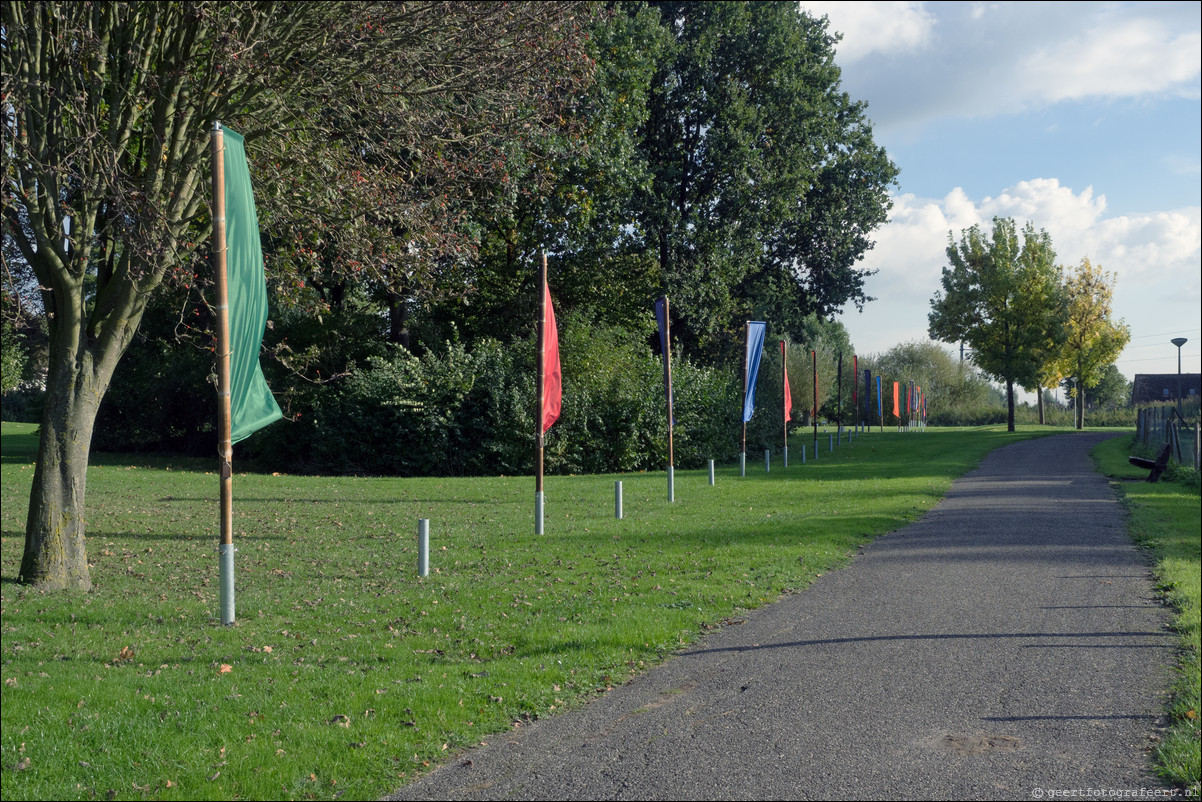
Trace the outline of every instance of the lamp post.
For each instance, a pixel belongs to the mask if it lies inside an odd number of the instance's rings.
[[[1181,384],[1181,348],[1188,340],[1182,336],[1171,340],[1170,342],[1178,348],[1177,388],[1177,407],[1178,417],[1180,418],[1182,413],[1181,400],[1182,393]]]

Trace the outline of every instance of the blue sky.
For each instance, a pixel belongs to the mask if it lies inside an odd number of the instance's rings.
[[[1178,351],[1168,340],[1183,335],[1182,371],[1202,371],[1202,3],[1167,3],[801,2],[807,12],[830,17],[832,28],[844,34],[837,51],[845,89],[853,99],[867,101],[876,137],[901,170],[890,222],[879,231],[864,266],[880,271],[868,281],[867,293],[878,298],[859,313],[852,306],[841,317],[859,353],[880,353],[901,342],[926,340],[926,316],[944,264],[947,236],[977,223],[988,229],[994,215],[1030,221],[1050,234],[1061,264],[1074,267],[1085,257],[1115,275],[1114,313],[1131,327],[1132,341],[1117,363],[1125,375],[1176,371]]]

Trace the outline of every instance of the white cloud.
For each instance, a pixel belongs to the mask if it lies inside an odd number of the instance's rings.
[[[800,7],[816,17],[829,16],[832,30],[844,35],[837,49],[840,64],[852,63],[874,53],[892,53],[920,50],[930,43],[936,21],[935,16],[924,9],[922,2],[800,2]]]
[[[1202,73],[1202,44],[1196,3],[940,3],[805,3],[802,8],[831,16],[832,27],[846,34],[837,54],[846,85],[855,96],[871,98],[873,118],[880,129],[926,123],[941,117],[989,117],[1045,108],[1064,101],[1091,99],[1141,99],[1168,95],[1198,98]]]
[[[995,196],[974,200],[958,187],[940,199],[919,198],[911,194],[896,195],[889,223],[878,232],[875,248],[867,255],[863,266],[879,271],[867,283],[867,292],[880,300],[868,305],[863,315],[848,313],[841,317],[861,353],[880,353],[901,342],[924,338],[930,299],[938,289],[950,231],[957,240],[962,230],[976,224],[989,231],[994,216],[1012,217],[1022,226],[1027,220],[1050,234],[1060,264],[1077,265],[1083,256],[1115,275],[1115,315],[1129,322],[1133,335],[1156,333],[1180,327],[1196,327],[1199,320],[1199,299],[1202,295],[1202,207],[1105,218],[1106,198],[1094,195],[1091,187],[1077,193],[1054,179],[1032,179],[1007,188]],[[1132,363],[1141,372],[1152,368]]]
[[[1149,19],[1123,20],[1109,20],[1075,36],[1045,45],[1036,51],[1021,55],[1016,69],[1017,83],[1030,102],[1054,102],[1091,97],[1134,97],[1173,90],[1182,90],[1187,83],[1198,77],[1202,60],[1202,37],[1196,32],[1177,33],[1165,21]]]

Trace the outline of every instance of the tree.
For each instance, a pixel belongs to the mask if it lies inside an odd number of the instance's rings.
[[[951,266],[943,269],[941,279],[942,290],[932,298],[928,332],[933,339],[948,342],[966,341],[973,350],[973,363],[1006,386],[1008,431],[1014,431],[1014,385],[1031,388],[1038,386],[1040,369],[1063,341],[1063,302],[1050,236],[1027,223],[1023,230],[1021,246],[1014,220],[994,217],[992,233],[987,238],[978,225],[962,232],[958,245],[950,234],[946,253]]]
[[[1130,339],[1130,328],[1121,321],[1112,320],[1113,275],[1092,264],[1088,258],[1083,258],[1077,268],[1066,277],[1064,284],[1064,292],[1067,299],[1066,335],[1057,364],[1060,374],[1074,378],[1075,424],[1077,429],[1083,429],[1086,391],[1097,387]]]
[[[640,148],[653,178],[649,188],[635,197],[632,212],[637,237],[658,262],[663,289],[673,298],[673,329],[692,353],[737,352],[741,321],[750,318],[770,320],[797,341],[802,338],[807,315],[828,316],[848,302],[863,304],[865,271],[854,266],[871,246],[870,232],[885,221],[890,203],[886,194],[898,171],[873,139],[865,107],[840,90],[840,72],[834,60],[835,37],[825,19],[815,20],[790,2],[653,2],[674,41],[656,68]]]
[[[559,126],[587,72],[578,4],[168,2],[6,2],[3,6],[3,213],[6,229],[41,288],[49,329],[49,366],[39,452],[31,494],[20,579],[47,588],[89,588],[83,513],[86,469],[96,412],[149,301],[164,284],[190,285],[206,272],[199,266],[208,234],[208,129],[219,120],[243,132],[251,150],[262,224],[271,231],[276,257],[269,266],[275,284],[304,294],[307,274],[327,283],[370,281],[416,293],[433,289],[470,244],[458,198],[472,199],[503,183],[508,144]]]

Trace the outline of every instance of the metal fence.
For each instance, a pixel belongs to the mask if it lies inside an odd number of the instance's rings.
[[[1177,464],[1192,465],[1196,470],[1202,465],[1202,455],[1200,451],[1199,422],[1191,423],[1179,416],[1175,407],[1166,405],[1147,407],[1137,410],[1136,433],[1136,440],[1147,447],[1157,448],[1166,443],[1171,445],[1171,456]]]

